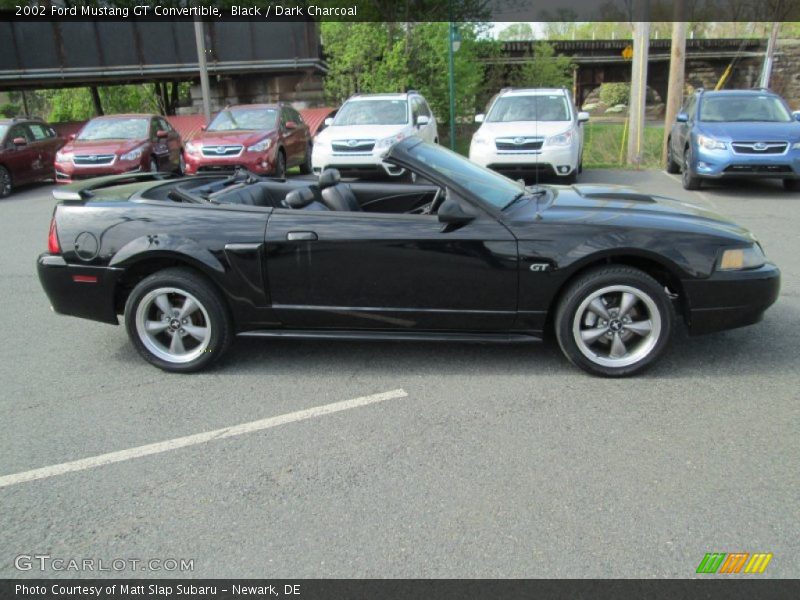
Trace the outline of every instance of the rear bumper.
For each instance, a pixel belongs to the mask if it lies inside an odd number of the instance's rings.
[[[683,280],[683,286],[689,305],[689,332],[693,335],[703,334],[745,326],[759,322],[763,317],[764,312],[777,300],[780,289],[780,271],[776,266],[768,263],[761,268],[743,271],[717,272],[709,278],[701,280]]]
[[[123,271],[119,269],[68,264],[60,255],[42,254],[37,259],[37,271],[42,286],[51,303],[52,308],[56,313],[84,318],[112,324],[118,324],[114,301],[116,286]]]

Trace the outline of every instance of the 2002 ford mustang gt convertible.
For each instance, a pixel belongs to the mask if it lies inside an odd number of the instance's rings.
[[[633,375],[661,355],[678,320],[685,321],[691,333],[705,333],[757,323],[779,293],[780,275],[750,232],[701,208],[615,186],[527,187],[476,165],[441,147],[409,138],[392,146],[384,159],[417,175],[417,183],[342,183],[334,169],[323,172],[317,181],[260,178],[248,173],[187,178],[148,173],[101,178],[59,189],[46,252],[38,258],[39,278],[56,312],[116,324],[122,314],[131,340],[144,359],[165,370],[184,372],[205,368],[224,353],[235,336],[512,342],[537,340],[552,330],[568,360],[589,372],[609,376]]]

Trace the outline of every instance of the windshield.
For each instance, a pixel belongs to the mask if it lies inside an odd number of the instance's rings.
[[[215,117],[206,130],[211,131],[257,130],[266,130],[276,128],[277,110],[270,108],[240,108],[224,110]]]
[[[121,118],[119,119],[99,119],[90,121],[83,129],[77,137],[78,140],[132,139],[145,139],[148,137],[149,119],[145,118]]]
[[[495,102],[486,118],[486,122],[544,121],[567,121],[571,120],[567,97],[562,94],[549,95],[505,96],[500,98]]]
[[[522,185],[495,172],[475,164],[464,157],[441,146],[424,143],[419,143],[410,150],[411,155],[437,172],[459,184],[495,207],[501,209],[507,205],[525,191]]]
[[[6,125],[0,125],[0,142],[4,138],[6,133],[8,130],[8,126]]]
[[[403,99],[377,99],[375,100],[360,100],[346,102],[341,108],[335,118],[333,125],[339,126],[360,125],[399,125],[408,123],[407,110],[407,102]]]
[[[783,103],[777,97],[765,95],[727,95],[725,96],[706,97],[702,99],[699,116],[699,120],[705,122],[792,122],[792,116]]]

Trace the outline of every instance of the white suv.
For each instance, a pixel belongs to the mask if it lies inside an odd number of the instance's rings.
[[[469,157],[472,161],[514,178],[523,178],[541,174],[556,176],[557,183],[573,183],[582,169],[583,139],[583,123],[589,120],[589,113],[577,112],[569,92],[565,89],[504,89],[492,99],[487,115],[477,114],[474,121],[482,124],[473,136],[470,148]]]
[[[327,168],[336,168],[345,176],[358,176],[372,174],[386,174],[396,177],[404,174],[404,169],[383,163],[382,156],[393,143],[407,137],[415,136],[429,142],[438,143],[437,123],[426,100],[418,92],[410,91],[406,93],[358,95],[349,98],[338,111],[335,118],[326,120],[327,127],[315,137],[312,152],[312,169],[317,175]]]

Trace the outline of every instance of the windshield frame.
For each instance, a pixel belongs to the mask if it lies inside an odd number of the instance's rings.
[[[795,122],[793,115],[781,98],[770,94],[749,94],[742,93],[738,94],[730,94],[711,96],[702,98],[698,108],[697,121],[703,123],[783,123],[783,124]],[[753,120],[749,119],[721,120],[709,120],[702,118],[708,101],[714,102],[723,100],[727,101],[737,99],[745,99],[753,101],[768,101],[779,107],[785,114],[788,118],[784,120]]]
[[[349,100],[343,104],[334,118],[332,126],[365,126],[369,127],[382,126],[406,126],[410,124],[410,112],[408,99],[396,98],[383,98],[374,97],[355,100]],[[399,123],[342,123],[341,120],[348,112],[353,111],[351,107],[361,105],[363,111],[363,104],[376,103],[378,102],[386,103],[388,102],[404,104],[404,121]]]
[[[278,128],[278,120],[280,113],[280,109],[273,107],[232,107],[218,112],[207,126],[205,131],[213,133],[244,132],[242,131],[266,131]],[[236,120],[232,114],[237,112],[270,112],[274,113],[271,125],[267,125],[263,127],[251,128],[218,129],[212,127],[223,114],[227,113],[232,116],[227,118],[236,125]]]
[[[484,122],[489,123],[534,123],[538,122],[547,123],[568,123],[573,121],[575,117],[569,98],[563,94],[552,93],[513,94],[500,96],[493,102],[486,115]],[[559,97],[566,109],[566,119],[548,120],[544,120],[540,118],[535,119],[517,120],[505,120],[493,118],[497,113],[499,104],[509,101],[528,99],[549,98],[555,96]],[[538,114],[539,108],[536,109]]]
[[[147,140],[150,135],[150,125],[151,121],[150,117],[117,117],[107,118],[94,119],[90,120],[81,130],[76,137],[76,141],[99,142],[103,141],[120,140],[132,141],[135,140]],[[84,137],[84,134],[89,130],[97,126],[97,124],[103,123],[114,124],[126,121],[139,121],[144,123],[143,131],[144,135],[137,135],[133,137]]]

